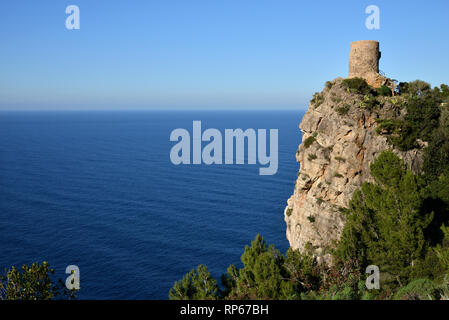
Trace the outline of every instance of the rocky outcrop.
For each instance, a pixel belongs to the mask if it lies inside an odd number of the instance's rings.
[[[327,83],[322,93],[316,94],[301,122],[302,142],[298,149],[296,157],[300,167],[293,195],[288,199],[284,214],[287,229],[286,234],[291,247],[302,251],[308,242],[315,247],[320,259],[329,260],[329,256],[324,249],[331,246],[335,240],[339,238],[345,223],[345,217],[341,209],[347,207],[354,191],[361,186],[363,181],[371,181],[369,166],[382,151],[391,148],[385,136],[376,133],[377,119],[388,118],[400,118],[404,116],[404,110],[398,107],[401,97],[376,97],[376,105],[366,103],[366,96],[350,92],[340,77]],[[421,168],[421,150],[415,149],[405,152],[393,151],[400,157],[416,172]]]

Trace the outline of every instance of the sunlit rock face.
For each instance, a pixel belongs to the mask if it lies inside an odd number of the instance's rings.
[[[308,242],[315,247],[321,260],[329,261],[330,256],[325,249],[332,246],[335,240],[339,239],[346,219],[341,209],[347,207],[354,191],[365,181],[371,181],[369,166],[383,150],[392,149],[385,136],[376,133],[377,119],[384,118],[402,118],[404,111],[394,105],[393,97],[375,97],[379,102],[379,108],[364,108],[363,95],[349,92],[341,77],[327,83],[324,89],[311,102],[299,126],[303,135],[296,157],[300,167],[293,194],[288,200],[284,212],[284,216],[287,227],[286,234],[291,247],[302,251]],[[405,152],[393,151],[406,162],[413,171],[418,172],[422,161],[421,151],[416,149]]]

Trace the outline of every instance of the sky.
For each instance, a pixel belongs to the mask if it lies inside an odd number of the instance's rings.
[[[305,109],[314,92],[321,91],[326,81],[347,76],[350,42],[360,40],[379,40],[382,53],[380,68],[388,77],[402,81],[421,79],[436,85],[449,82],[449,0],[410,1],[347,0],[343,1],[257,0],[68,0],[6,0],[0,2],[0,110],[143,109]],[[380,30],[368,30],[365,25],[366,18],[365,7],[376,4],[380,10]],[[65,23],[68,16],[65,12],[67,5],[77,5],[80,10],[80,30],[67,30]]]

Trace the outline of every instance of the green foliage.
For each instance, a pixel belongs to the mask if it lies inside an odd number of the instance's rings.
[[[415,96],[410,98],[407,103],[407,113],[405,119],[411,126],[415,127],[419,134],[419,138],[424,141],[429,141],[433,130],[438,127],[440,114],[440,110],[441,98],[431,92],[420,96]]]
[[[377,184],[384,186],[393,186],[399,184],[402,180],[407,172],[405,168],[404,162],[390,150],[388,150],[381,153],[377,159],[370,165],[370,174],[374,179]]]
[[[174,286],[170,289],[169,294],[169,298],[172,300],[213,300],[217,298],[217,294],[218,290],[217,281],[212,278],[206,266],[202,265],[199,265],[196,270],[192,270],[188,273],[179,281],[175,282]]]
[[[308,219],[310,223],[314,223],[315,221],[315,217],[313,216],[308,216],[307,219]]]
[[[395,294],[394,299],[397,300],[431,300],[440,298],[437,286],[434,283],[434,282],[428,279],[416,279],[409,283],[407,286],[403,287]]]
[[[365,95],[370,93],[372,92],[372,88],[368,85],[364,79],[360,78],[351,78],[349,79],[344,79],[342,83],[348,90],[348,92],[361,94]]]
[[[319,107],[324,101],[324,97],[323,97],[322,93],[316,92],[313,96],[310,102],[315,108]]]
[[[334,159],[340,162],[346,162],[346,159],[340,156],[336,156]]]
[[[361,268],[357,260],[353,259],[350,259],[345,261],[335,260],[335,263],[331,266],[324,269],[324,275],[320,284],[319,290],[315,292],[309,292],[307,296],[304,295],[304,298],[318,300],[352,300],[369,299],[371,297],[366,289],[363,279]]]
[[[442,243],[437,245],[434,249],[435,253],[438,258],[439,263],[441,263],[442,270],[446,270],[447,273],[449,270],[449,226],[446,227],[444,223],[441,227],[444,237]]]
[[[308,291],[318,290],[322,279],[322,269],[318,264],[314,256],[313,248],[307,245],[304,253],[300,253],[298,250],[288,249],[283,267],[288,275],[287,281],[291,283],[293,290],[289,298],[300,299],[301,295],[302,294]]]
[[[420,80],[416,80],[408,83],[402,83],[404,84],[402,87],[401,94],[407,94],[411,96],[420,96],[424,95],[431,90],[431,87],[429,83]]]
[[[286,212],[286,214],[289,218],[290,217],[293,211],[293,209],[292,208],[288,208]]]
[[[449,98],[449,86],[445,84],[441,84],[440,86],[441,96],[445,99]]]
[[[384,125],[378,129],[385,134],[391,135],[388,139],[391,144],[403,151],[418,147],[417,139],[424,141],[434,141],[430,149],[435,149],[437,145],[442,143],[444,134],[441,130],[436,131],[439,126],[439,122],[441,113],[442,102],[447,100],[447,89],[444,85],[440,85],[442,89],[438,88],[431,89],[430,84],[419,80],[408,83],[400,83],[397,89],[397,93],[401,95],[406,108],[406,114],[403,120],[395,119],[384,119],[384,122],[379,122]],[[397,102],[400,103],[400,99],[396,99]],[[389,130],[385,131],[387,125]]]
[[[310,147],[315,141],[316,140],[314,136],[311,136],[307,138],[304,142],[304,146],[306,149]]]
[[[346,104],[347,105],[341,106],[343,107],[338,107],[336,110],[339,115],[342,116],[347,115],[350,109],[350,106]]]
[[[210,275],[205,266],[199,266],[197,270],[193,270],[187,274],[170,289],[169,295],[170,299],[273,299],[299,299],[301,294],[309,290],[317,290],[320,284],[321,276],[320,269],[310,249],[302,254],[295,250],[289,249],[285,256],[272,246],[268,246],[261,236],[257,235],[255,239],[251,242],[251,246],[246,246],[241,258],[243,266],[240,270],[234,265],[229,266],[226,274],[222,275],[221,279],[223,290],[218,290],[215,280],[211,279]]]
[[[380,106],[380,105],[376,98],[371,94],[368,94],[364,95],[363,99],[359,100],[359,107],[362,109],[366,109],[371,111]]]
[[[419,131],[410,123],[406,121],[394,119],[389,119],[385,120],[379,120],[376,130],[377,133],[383,135],[387,135],[388,142],[402,151],[406,151],[418,147],[417,139],[419,136]]]
[[[272,246],[267,247],[266,243],[260,235],[257,235],[254,241],[252,241],[251,246],[246,246],[243,255],[240,257],[244,267],[238,271],[234,266],[230,267],[222,282],[227,285],[225,291],[229,292],[229,296],[234,299],[286,299],[294,297],[293,283],[282,280],[288,277],[288,274],[283,267],[286,258],[277,250]]]
[[[440,175],[442,175],[449,166],[449,108],[444,106],[441,110],[441,114],[439,126],[432,132],[428,147],[425,149],[424,158],[423,169],[428,179],[433,180],[438,179]]]
[[[427,250],[426,256],[422,259],[417,260],[414,266],[412,271],[411,278],[415,279],[420,278],[425,278],[433,280],[435,279],[437,280],[443,278],[448,271],[447,261],[444,261],[444,257],[440,256],[440,254],[446,255],[447,251],[444,247],[443,250],[440,245],[436,248],[432,248],[432,247]],[[441,252],[438,252],[439,249],[442,249]]]
[[[376,89],[377,94],[380,96],[392,96],[392,92],[390,88],[384,85]]]
[[[395,90],[397,95],[403,95],[407,94],[408,90],[408,88],[409,84],[406,82],[400,82],[397,86]]]
[[[336,256],[343,260],[354,258],[361,262],[364,267],[370,264],[381,266],[392,284],[397,286],[408,281],[415,262],[424,256],[426,247],[424,231],[434,217],[432,212],[421,211],[426,195],[426,189],[423,180],[406,169],[402,161],[392,151],[384,151],[374,162],[371,166],[371,175],[374,179],[375,184],[365,182],[360,190],[355,192],[349,207],[349,215],[336,251]]]
[[[314,159],[318,159],[317,158],[316,154],[309,154],[308,156],[308,160],[311,161],[316,160]]]
[[[14,267],[7,271],[5,276],[0,276],[0,300],[50,300],[57,297],[75,298],[75,291],[70,292],[66,290],[61,280],[56,284],[52,283],[51,276],[55,272],[50,267],[48,263],[44,261],[42,264],[34,263],[31,266],[23,265],[20,270]]]

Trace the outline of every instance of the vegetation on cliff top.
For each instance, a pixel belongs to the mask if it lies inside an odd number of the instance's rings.
[[[447,112],[447,103],[449,100],[449,87],[443,83],[440,87],[431,88],[430,84],[419,80],[408,83],[400,83],[397,88],[396,93],[396,101],[403,100],[402,107],[406,108],[406,116],[402,119],[383,119],[379,122],[378,133],[386,134],[389,142],[398,149],[404,151],[419,147],[418,140],[435,143],[435,140],[439,140],[442,134],[441,130],[435,130],[440,127],[439,123],[442,113]],[[447,126],[447,116],[445,122],[441,126]]]

